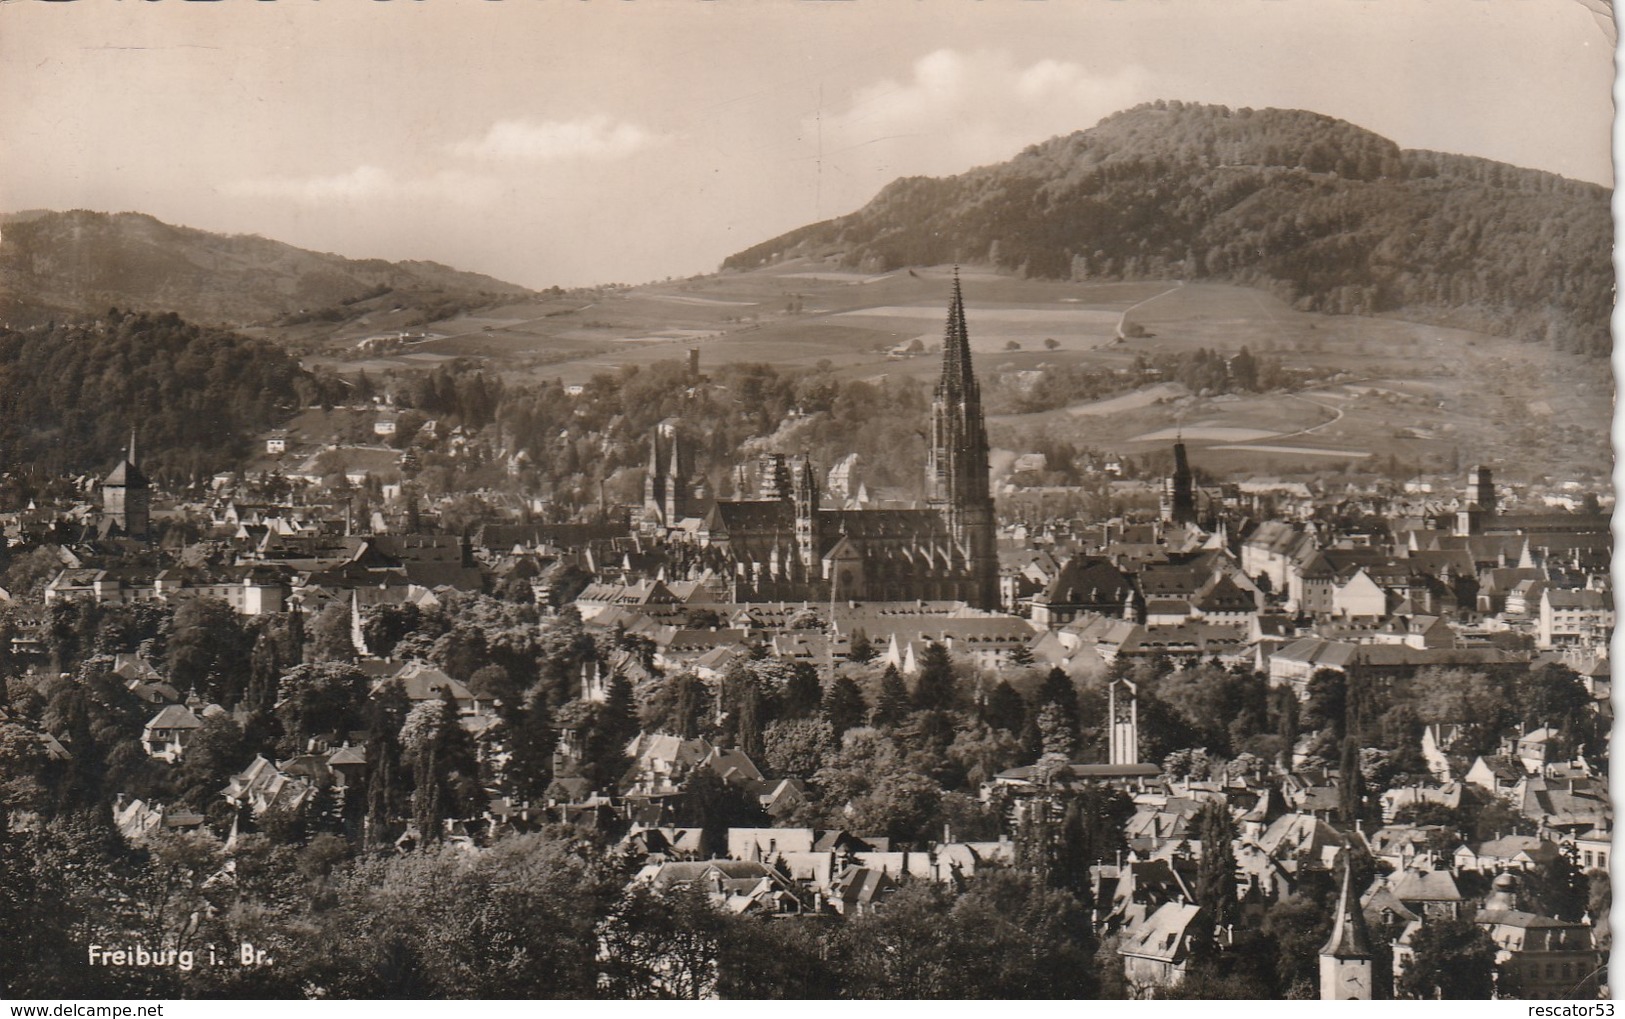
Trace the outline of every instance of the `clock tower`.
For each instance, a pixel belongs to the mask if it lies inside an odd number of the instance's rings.
[[[1109,742],[1109,763],[1113,765],[1139,764],[1139,751],[1137,721],[1137,686],[1127,679],[1119,678],[1108,685],[1108,716],[1110,721]]]
[[[1368,932],[1358,898],[1351,893],[1351,866],[1345,849],[1342,886],[1336,916],[1329,940],[1320,952],[1320,1000],[1371,1000],[1373,996],[1373,961]]]

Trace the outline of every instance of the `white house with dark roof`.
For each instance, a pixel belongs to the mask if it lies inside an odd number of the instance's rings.
[[[1484,841],[1475,846],[1464,844],[1455,849],[1451,862],[1458,871],[1473,871],[1483,873],[1494,873],[1514,870],[1523,871],[1551,863],[1561,853],[1557,843],[1536,836],[1511,834]]]
[[[1611,826],[1599,825],[1578,833],[1573,838],[1576,856],[1581,867],[1586,871],[1595,870],[1608,871],[1610,866],[1611,852]]]
[[[185,748],[194,734],[202,725],[202,721],[190,707],[180,704],[170,704],[164,708],[147,723],[143,730],[142,745],[148,756],[175,764],[182,758]]]
[[[1593,590],[1563,590],[1547,587],[1541,595],[1536,626],[1537,646],[1543,649],[1568,646],[1607,647],[1614,625],[1614,613],[1611,596],[1608,592]]]
[[[1177,986],[1185,977],[1191,953],[1191,943],[1200,909],[1192,903],[1171,901],[1165,903],[1138,925],[1126,932],[1119,943],[1118,952],[1123,960],[1125,982],[1133,997],[1149,997],[1156,989]]]

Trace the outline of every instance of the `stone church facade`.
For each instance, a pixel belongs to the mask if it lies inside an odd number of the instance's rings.
[[[675,423],[662,423],[654,438],[645,490],[645,520],[658,516],[669,528],[684,516],[697,517],[695,567],[706,567],[725,581],[733,601],[883,601],[954,600],[992,611],[999,607],[995,511],[990,487],[988,446],[979,388],[973,369],[960,285],[956,274],[946,326],[941,373],[934,393],[926,474],[927,506],[915,509],[821,509],[820,474],[806,456],[769,455],[763,459],[756,499],[706,500],[695,484]]]

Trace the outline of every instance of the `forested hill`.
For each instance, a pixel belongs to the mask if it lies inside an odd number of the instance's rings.
[[[723,269],[748,269],[799,256],[833,257],[864,272],[965,260],[1046,279],[1172,278],[1228,280],[1271,288],[1306,310],[1360,314],[1402,312],[1409,317],[1500,333],[1597,355],[1608,353],[1612,288],[1610,192],[1603,187],[1474,157],[1408,150],[1352,124],[1309,112],[1156,102],[1114,115],[1093,128],[1030,147],[1010,161],[947,178],[899,178],[857,213],[799,229],[729,257]]]
[[[155,312],[174,311],[191,321],[235,325],[258,323],[392,294],[394,302],[454,301],[469,304],[528,293],[523,287],[427,261],[356,260],[307,250],[257,236],[225,235],[171,225],[144,214],[74,211],[21,213],[0,217],[0,321],[17,326],[104,312],[109,306]]]
[[[18,332],[0,329],[0,473],[30,465],[46,475],[111,469],[133,428],[138,430],[142,467],[159,479],[192,480],[236,465],[254,433],[285,418],[296,405],[319,398],[316,382],[285,352],[270,343],[188,324],[171,313],[153,315],[120,312],[89,322]]]

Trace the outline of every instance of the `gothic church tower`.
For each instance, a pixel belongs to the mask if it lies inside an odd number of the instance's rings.
[[[995,530],[996,521],[990,487],[989,450],[979,390],[973,371],[960,282],[956,268],[944,339],[942,371],[934,396],[927,467],[927,489],[929,501],[943,513],[970,582],[962,597],[974,607],[991,610],[998,608],[998,565]]]
[[[1173,450],[1175,464],[1173,474],[1165,480],[1162,502],[1162,515],[1165,523],[1194,525],[1197,519],[1194,476],[1189,464],[1185,446],[1182,441],[1176,441]]]
[[[103,515],[113,521],[126,537],[147,539],[150,525],[150,482],[136,464],[135,436],[132,432],[128,454],[105,479],[102,486]]]

